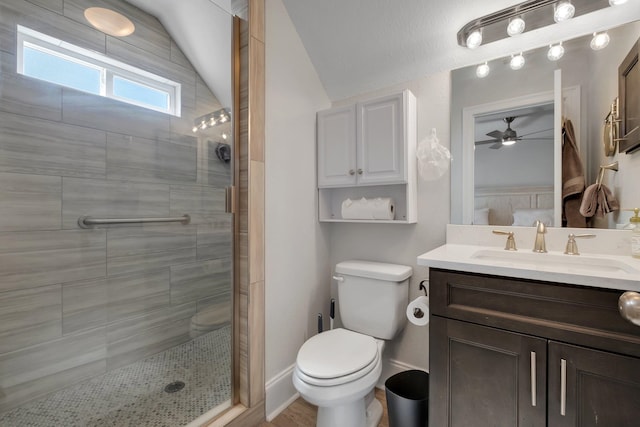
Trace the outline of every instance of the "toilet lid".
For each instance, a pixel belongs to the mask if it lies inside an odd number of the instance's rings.
[[[378,353],[378,345],[373,337],[338,328],[317,335],[306,341],[298,352],[297,361],[297,368],[308,376],[324,379],[334,378],[348,375],[364,368],[374,361]]]

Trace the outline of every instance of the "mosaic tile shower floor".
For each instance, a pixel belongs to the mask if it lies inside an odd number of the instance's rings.
[[[64,389],[0,415],[0,426],[7,427],[174,427],[186,425],[205,412],[231,399],[231,327],[227,326],[201,336],[191,341],[140,361]],[[165,393],[165,385],[177,380],[186,382],[185,388],[175,393]]]

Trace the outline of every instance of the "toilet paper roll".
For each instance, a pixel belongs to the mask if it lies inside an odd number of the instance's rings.
[[[406,314],[409,321],[413,324],[419,326],[426,326],[429,322],[429,298],[425,296],[420,296],[409,303],[406,310]]]

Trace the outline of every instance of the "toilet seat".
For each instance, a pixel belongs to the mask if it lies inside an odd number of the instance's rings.
[[[332,386],[354,381],[366,375],[373,370],[380,360],[379,348],[376,340],[372,337],[344,329],[339,328],[314,336],[305,342],[298,353],[296,364],[296,371],[301,380],[313,385],[322,386]]]

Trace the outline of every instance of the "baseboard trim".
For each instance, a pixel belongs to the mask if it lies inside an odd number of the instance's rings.
[[[388,378],[398,373],[408,370],[422,370],[428,372],[428,369],[412,365],[393,359],[389,359],[385,361],[383,359],[383,368],[382,373],[378,382],[376,385],[377,388],[384,390],[385,388],[384,384]]]
[[[298,398],[299,394],[295,389],[292,382],[293,372],[295,368],[295,363],[279,373],[267,382],[265,386],[266,392],[266,417],[267,421],[271,421],[276,417]]]

